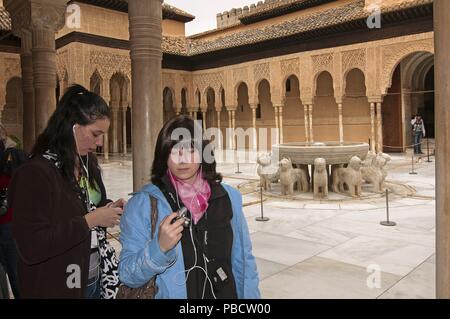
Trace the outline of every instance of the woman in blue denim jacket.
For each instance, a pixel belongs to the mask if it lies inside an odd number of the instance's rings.
[[[121,233],[120,238],[122,249],[119,267],[119,275],[122,283],[133,288],[141,287],[155,275],[158,290],[155,298],[198,299],[207,299],[260,298],[258,274],[247,225],[242,209],[242,197],[239,191],[221,182],[222,178],[216,171],[216,164],[211,146],[208,141],[203,139],[201,127],[190,118],[182,115],[174,118],[165,124],[158,137],[152,169],[152,183],[145,186],[132,197],[128,203],[121,221]],[[154,238],[151,241],[150,196],[157,199],[158,215]],[[185,217],[179,219],[177,211],[186,207],[187,213]]]

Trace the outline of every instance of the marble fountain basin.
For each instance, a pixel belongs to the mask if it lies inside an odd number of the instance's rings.
[[[353,156],[357,156],[362,160],[364,160],[369,150],[369,144],[365,143],[351,142],[345,142],[341,144],[338,142],[318,142],[314,143],[298,142],[291,143],[276,144],[272,146],[272,152],[273,156],[277,156],[281,160],[283,157],[290,158],[293,164],[308,165],[313,165],[316,158],[323,158],[326,160],[326,164],[331,165],[348,163]]]

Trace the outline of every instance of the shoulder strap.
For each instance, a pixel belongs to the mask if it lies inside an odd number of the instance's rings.
[[[150,201],[151,205],[151,212],[150,216],[151,224],[151,238],[153,241],[155,231],[156,229],[156,225],[158,217],[157,199],[149,194]]]

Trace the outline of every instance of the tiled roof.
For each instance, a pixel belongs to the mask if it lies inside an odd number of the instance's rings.
[[[370,12],[364,10],[365,4],[365,0],[355,0],[353,2],[309,15],[267,26],[263,28],[247,30],[238,32],[211,40],[191,39],[191,49],[187,54],[194,55],[230,48],[253,44],[264,41],[304,33],[329,27],[335,26],[369,17]],[[384,8],[381,13],[385,13],[402,10],[423,5],[432,4],[433,0],[414,0]]]
[[[356,0],[348,4],[328,9],[324,11],[267,26],[263,28],[242,31],[227,35],[214,39],[204,40],[196,36],[187,38],[183,37],[163,36],[163,40],[162,49],[164,53],[183,56],[192,56],[220,50],[242,46],[246,46],[269,40],[306,34],[330,27],[342,25],[367,18],[370,13],[364,10],[365,0]],[[417,7],[418,8],[428,6],[433,3],[433,0],[413,0],[381,9],[384,14]],[[3,7],[0,7],[0,30],[11,30],[11,25],[9,15]],[[169,6],[167,10],[180,10]],[[395,15],[392,19],[396,20]]]
[[[172,13],[186,18],[190,21],[192,21],[196,17],[180,9],[165,3],[162,4],[163,8],[163,12],[166,11],[168,12],[166,13]],[[187,20],[186,22],[188,22]]]
[[[6,10],[5,8],[0,6],[0,30],[11,30],[11,22],[9,14]]]

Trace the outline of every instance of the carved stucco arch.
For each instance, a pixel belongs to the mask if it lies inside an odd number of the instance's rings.
[[[300,77],[296,74],[292,73],[284,76],[282,80],[282,98],[285,98],[286,94],[286,84],[287,80],[291,77],[295,77],[297,80],[299,84],[299,91],[301,96],[301,84]]]
[[[250,99],[250,95],[249,88],[250,90],[249,84],[245,81],[240,81],[234,84],[233,93],[233,100],[235,104],[231,105],[232,106],[227,106],[227,110],[232,110],[232,108],[236,108],[238,105],[238,100],[239,96],[238,94],[239,88],[241,84],[245,84],[247,88],[249,96],[249,100]]]
[[[366,73],[361,68],[355,67],[347,70],[343,73],[342,88],[342,95],[340,96],[344,97],[346,92],[347,84],[347,80],[348,74],[352,71],[357,70],[361,72],[363,74],[364,78],[364,82],[366,90],[365,95],[366,93],[366,97],[368,93],[368,85]]]
[[[270,79],[264,78],[260,78],[259,80],[255,82],[254,87],[254,102],[252,103],[258,103],[259,101],[259,87],[260,85],[264,80],[268,82],[269,86],[269,92],[272,100],[274,87],[272,85],[270,81]],[[249,102],[252,102],[252,100],[250,100],[250,91],[249,93]],[[274,101],[270,101],[272,102]]]
[[[434,54],[434,50],[433,39],[426,39],[428,40],[423,40],[412,43],[406,43],[398,44],[383,48],[382,58],[382,62],[381,66],[382,68],[381,77],[380,88],[382,95],[385,95],[392,84],[392,77],[397,66],[405,57],[414,53],[419,52],[428,52]]]

